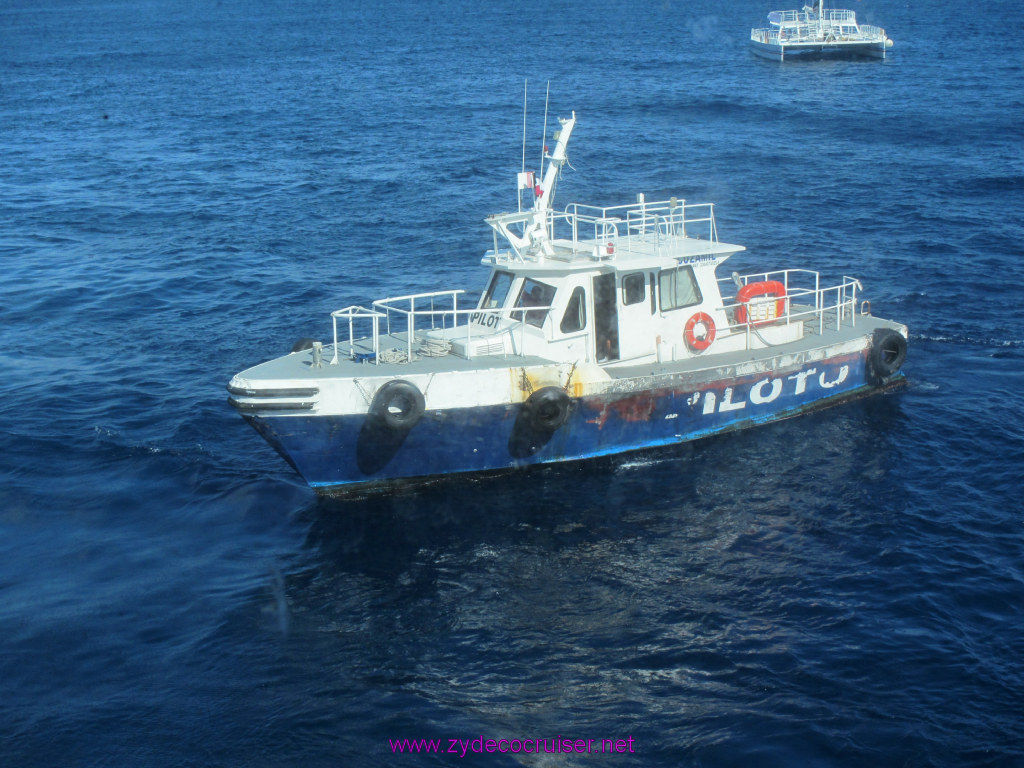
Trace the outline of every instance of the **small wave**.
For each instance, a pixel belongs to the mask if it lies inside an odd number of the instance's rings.
[[[1011,191],[1024,190],[1024,175],[1000,175],[998,176],[986,176],[970,179],[964,179],[959,185],[962,191],[980,193],[1001,193]]]
[[[1024,349],[1024,340],[977,337],[962,333],[947,333],[940,331],[911,333],[910,341],[929,342],[962,346],[983,347],[994,347],[1006,350]]]
[[[209,453],[202,443],[198,442],[178,445],[161,445],[155,442],[141,441],[133,441],[127,438],[117,429],[100,425],[94,425],[93,429],[98,441],[107,448],[116,450],[126,457],[147,456],[165,456],[190,462]]]
[[[648,468],[665,463],[670,459],[664,458],[644,457],[646,458],[636,458],[623,461],[617,462],[615,469],[616,472],[626,472]]]

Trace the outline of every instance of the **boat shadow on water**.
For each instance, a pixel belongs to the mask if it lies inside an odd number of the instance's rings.
[[[502,547],[532,541],[557,548],[577,545],[584,541],[637,535],[637,520],[630,520],[632,510],[684,506],[692,494],[692,473],[684,470],[694,451],[690,445],[669,449],[548,466],[532,466],[513,471],[467,477],[440,477],[430,481],[342,498],[319,497],[298,515],[309,525],[306,546],[319,552],[320,567],[379,575],[402,573],[423,551],[468,552],[479,546]],[[652,483],[664,486],[671,477],[670,494],[653,492]]]
[[[695,542],[707,538],[705,528],[719,511],[744,507],[747,514],[774,516],[796,500],[813,516],[816,506],[832,506],[831,496],[849,488],[868,495],[876,483],[888,493],[893,492],[891,470],[897,464],[899,447],[886,438],[906,426],[900,396],[890,394],[861,400],[760,427],[715,436],[696,442],[576,462],[526,467],[497,474],[439,478],[414,485],[391,486],[341,498],[320,496],[298,513],[298,519],[307,525],[306,547],[316,552],[320,568],[386,577],[399,575],[424,552],[467,553],[480,546],[503,548],[535,544],[554,551],[602,541],[621,541],[668,528],[690,530]]]
[[[692,606],[695,633],[704,611],[746,593],[746,584],[792,584],[815,562],[828,570],[839,551],[853,552],[858,562],[874,560],[898,527],[906,489],[899,475],[901,444],[897,436],[907,420],[899,396],[882,395],[758,428],[713,437],[693,443],[579,462],[530,467],[496,476],[449,477],[430,484],[346,498],[317,497],[291,516],[302,542],[286,563],[271,568],[266,582],[230,623],[230,632],[256,627],[297,647],[330,648],[341,668],[368,643],[381,645],[370,654],[391,674],[404,673],[437,644],[468,637],[497,647],[528,642],[515,627],[536,627],[536,611],[558,613],[566,631],[583,630],[619,640],[633,631],[659,632],[662,588],[671,583],[674,597]]]

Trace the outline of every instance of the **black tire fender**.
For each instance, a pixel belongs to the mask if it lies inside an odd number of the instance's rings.
[[[532,393],[523,406],[527,413],[529,426],[538,432],[545,433],[552,433],[564,425],[568,419],[571,403],[569,396],[563,389],[555,386],[546,386]]]
[[[387,428],[396,431],[409,431],[422,419],[425,409],[425,397],[415,385],[405,380],[393,380],[384,384],[376,393],[370,407],[370,414],[382,423]]]
[[[869,371],[875,379],[880,381],[885,379],[899,371],[905,361],[907,353],[907,341],[903,335],[893,329],[880,329],[875,332],[872,344],[868,354]]]

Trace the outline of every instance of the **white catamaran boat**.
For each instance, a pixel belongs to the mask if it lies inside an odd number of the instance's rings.
[[[893,42],[880,27],[857,23],[855,11],[824,8],[824,0],[817,0],[817,5],[805,6],[800,10],[772,11],[768,16],[770,26],[766,28],[754,28],[751,32],[751,47],[756,54],[770,59],[782,61],[795,55],[833,55],[868,56],[884,59]]]
[[[236,374],[228,385],[230,403],[319,493],[332,494],[466,473],[503,471],[534,464],[571,461],[679,443],[789,417],[901,384],[907,346],[905,325],[872,316],[854,277],[828,282],[816,272],[799,268],[717,277],[716,268],[744,247],[719,241],[712,204],[691,204],[680,198],[607,207],[573,204],[558,212],[551,205],[577,116],[561,121],[542,181],[520,172],[519,188],[535,200],[513,213],[489,216],[495,246],[482,257],[488,276],[481,298],[469,303],[460,289],[380,299],[369,307],[351,306],[332,313],[332,334],[324,341],[301,340],[291,353]]]

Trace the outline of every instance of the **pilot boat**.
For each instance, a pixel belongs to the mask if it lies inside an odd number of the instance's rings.
[[[680,197],[605,207],[575,204],[556,211],[552,202],[576,120],[575,112],[561,123],[540,173],[518,173],[519,207],[515,212],[488,216],[494,244],[481,258],[488,275],[475,301],[459,288],[386,298],[332,312],[329,337],[301,340],[289,353],[236,374],[228,384],[229,402],[319,494],[340,495],[469,474],[508,471],[533,465],[575,461],[683,443],[719,433],[761,425],[900,385],[907,348],[907,326],[873,316],[857,278],[828,279],[804,267],[719,276],[720,265],[745,247],[719,241],[712,203],[692,204]]]
[[[768,15],[769,27],[751,29],[751,50],[761,57],[783,61],[788,57],[833,55],[844,56],[864,56],[884,59],[893,42],[880,27],[859,23],[853,10],[824,8],[824,0],[818,0],[813,5],[806,5],[800,10],[771,11]]]

